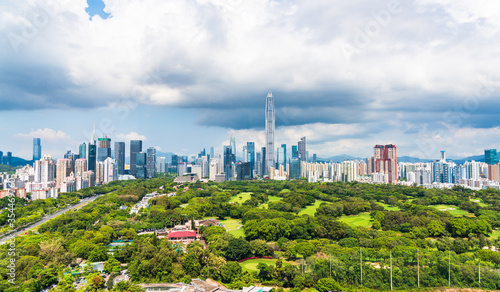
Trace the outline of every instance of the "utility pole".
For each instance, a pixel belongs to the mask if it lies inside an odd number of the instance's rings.
[[[420,279],[419,275],[420,271],[419,260],[419,248],[417,245],[417,286],[419,289],[420,285],[419,285],[420,283]]]
[[[480,288],[481,278],[481,269],[480,262],[481,264],[481,259],[479,259],[479,286]]]
[[[329,261],[330,263],[330,279],[331,277],[331,253],[330,255]]]
[[[360,246],[360,270],[361,282],[361,286],[363,286],[363,276],[362,261],[362,249]]]
[[[392,249],[390,249],[390,289],[392,292],[393,288],[393,278],[392,280],[393,275],[392,262]]]

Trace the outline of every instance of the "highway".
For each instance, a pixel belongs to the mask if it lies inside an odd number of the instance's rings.
[[[85,198],[75,205],[69,206],[61,210],[55,212],[47,216],[42,218],[41,220],[24,227],[24,230],[19,231],[12,233],[8,235],[3,235],[0,239],[0,244],[4,244],[6,240],[7,240],[13,236],[17,236],[26,232],[31,229],[35,228],[40,225],[66,212],[72,209],[77,209],[90,202],[94,201],[99,196],[95,196],[93,197]]]

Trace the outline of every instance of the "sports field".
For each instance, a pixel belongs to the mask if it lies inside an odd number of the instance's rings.
[[[377,203],[381,205],[386,209],[384,210],[393,211],[400,211],[400,208],[395,206],[390,206],[389,204],[381,203]]]
[[[240,264],[242,267],[243,271],[250,271],[248,272],[254,271],[258,271],[257,267],[259,263],[264,263],[268,265],[275,265],[277,260],[278,259],[250,259],[252,260],[248,260],[241,263]],[[289,265],[299,265],[295,262],[282,260],[284,266]]]
[[[493,230],[492,235],[491,233],[491,238],[494,239],[500,238],[500,230]]]
[[[241,204],[247,200],[251,198],[251,192],[243,192],[239,194],[236,194],[238,195],[232,197],[229,202],[236,202],[240,204]]]
[[[352,226],[359,226],[369,228],[372,224],[370,216],[371,215],[367,212],[363,213],[361,213],[357,215],[353,215],[347,216],[346,215],[342,216],[339,220]]]
[[[441,211],[447,211],[451,213],[451,215],[456,216],[460,216],[475,217],[475,215],[459,208],[457,206],[451,205],[434,205],[430,207],[432,207],[437,209]]]
[[[301,210],[298,214],[298,215],[302,215],[306,214],[311,216],[315,216],[314,215],[317,209],[320,205],[322,203],[327,201],[317,200],[316,200],[314,204],[309,206],[307,206]]]
[[[268,204],[271,202],[273,202],[281,200],[281,197],[273,196],[268,196],[269,201],[266,203],[259,205],[258,208],[263,208],[268,209]]]

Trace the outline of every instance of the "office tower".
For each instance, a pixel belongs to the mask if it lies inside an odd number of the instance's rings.
[[[441,160],[442,162],[446,162],[446,153],[443,149],[441,152]]]
[[[313,154],[313,158],[312,162],[315,163],[317,163],[317,154]]]
[[[439,160],[432,163],[432,170],[433,182],[444,183],[452,183],[453,181],[453,168],[446,162],[442,160]]]
[[[147,159],[147,153],[141,152],[140,152],[136,154],[136,165],[135,163],[136,169],[136,177],[139,178],[146,178],[147,176],[147,165],[146,167]]]
[[[265,169],[264,174],[267,175],[268,173],[269,167],[275,167],[275,148],[274,144],[275,140],[275,109],[273,97],[271,92],[269,92],[266,98],[265,117],[266,144],[265,163]]]
[[[129,174],[135,176],[137,175],[136,164],[137,166],[137,154],[141,152],[142,150],[142,140],[131,140],[130,143],[130,163]]]
[[[257,152],[255,156],[255,170],[257,175],[262,175],[262,171],[261,173],[263,166],[262,168],[262,163],[263,159],[262,158],[262,154],[261,152]]]
[[[277,150],[277,155],[276,166],[275,166],[278,170],[280,165],[284,165],[286,162],[285,155],[285,151],[283,147],[278,147]]]
[[[87,150],[86,143],[83,143],[79,145],[79,157],[85,159],[87,158],[86,151]]]
[[[497,164],[498,162],[497,153],[497,149],[486,149],[484,150],[485,154],[485,160],[486,164],[491,165]]]
[[[199,155],[198,153],[198,158],[200,158],[206,155],[206,150],[205,148],[201,151],[200,151]]]
[[[165,173],[166,171],[166,157],[159,157],[157,158],[156,171],[159,173]]]
[[[35,174],[34,181],[37,182],[46,183],[54,181],[56,177],[56,165],[55,161],[51,159],[50,155],[44,155],[43,159],[35,161],[34,166],[34,170]]]
[[[146,175],[147,178],[153,178],[155,177],[156,169],[156,149],[152,147],[151,147],[147,149],[147,157],[146,166],[147,170]]]
[[[57,160],[56,171],[56,187],[59,188],[61,184],[65,179],[67,177],[72,173],[72,160],[70,159],[62,158]]]
[[[116,161],[117,167],[117,174],[120,175],[124,175],[125,173],[125,143],[123,142],[115,142],[114,147],[114,157]]]
[[[233,179],[234,177],[234,162],[233,158],[232,147],[230,146],[224,146],[224,166],[225,180],[228,181]]]
[[[88,171],[91,171],[96,172],[97,151],[97,147],[95,137],[95,126],[92,135],[92,137],[89,143],[88,148],[88,153],[87,157],[88,163]]]
[[[39,138],[33,138],[33,161],[40,160],[41,158],[41,139]]]
[[[251,165],[250,162],[244,162],[242,163],[237,163],[236,166],[236,179],[239,180],[249,180],[253,178]]]
[[[3,164],[3,153],[4,152],[0,151],[0,164]]]
[[[177,171],[177,167],[179,160],[178,162],[179,158],[178,155],[173,154],[171,158],[171,170],[170,168],[169,172],[176,173]]]
[[[388,145],[376,145],[374,148],[374,163],[375,167],[374,171],[377,173],[383,173],[388,175],[388,182],[391,184],[396,184],[398,176],[397,161],[397,149],[395,145],[392,144]]]
[[[106,137],[102,137],[104,138],[98,138],[97,158],[97,161],[103,162],[106,158],[111,157],[111,139]]]
[[[210,147],[210,158],[214,158],[214,147]]]
[[[298,157],[300,161],[307,161],[306,146],[306,137],[302,137],[298,143]]]
[[[281,144],[281,148],[283,148],[283,152],[284,164],[284,171],[287,171],[287,157],[286,144]]]
[[[10,152],[7,152],[7,155],[5,159],[4,157],[4,162],[5,162],[4,164],[11,166],[12,166],[12,152],[8,151]]]
[[[86,159],[82,158],[75,160],[75,176],[82,176],[84,172],[88,171],[87,170],[87,163]]]
[[[297,145],[292,145],[292,158],[298,158],[298,154]]]
[[[253,142],[247,142],[246,149],[247,154],[246,161],[250,163],[252,172],[255,167],[255,143]]]
[[[117,165],[116,160],[110,157],[109,157],[105,159],[106,160],[102,163],[103,165],[103,172],[102,179],[103,183],[109,183],[109,182],[117,180],[117,175],[118,177],[117,170]]]
[[[261,174],[263,177],[266,173],[266,147],[262,147],[261,150],[261,156],[262,160],[261,165]]]
[[[301,175],[301,161],[297,158],[295,157],[290,160],[290,171],[289,178],[292,179],[300,179]]]

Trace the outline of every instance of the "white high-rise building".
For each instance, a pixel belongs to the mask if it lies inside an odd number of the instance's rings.
[[[274,100],[271,92],[268,92],[266,99],[265,117],[266,141],[266,151],[265,164],[266,162],[265,168],[266,174],[270,174],[268,172],[270,167],[275,167],[275,148],[274,144],[275,140],[275,111]]]
[[[118,168],[117,165],[116,160],[109,157],[108,156],[103,163],[104,164],[103,173],[103,183],[109,183],[109,182],[117,180],[117,172]]]

